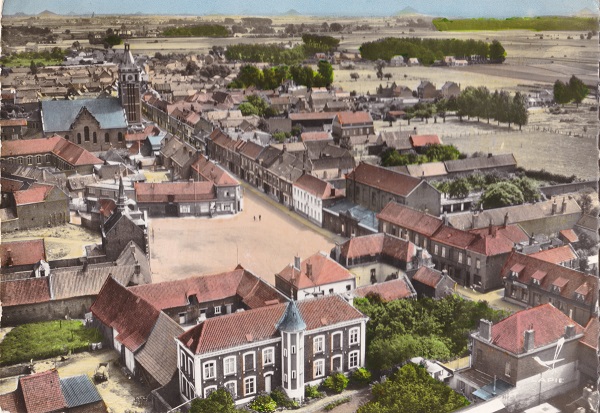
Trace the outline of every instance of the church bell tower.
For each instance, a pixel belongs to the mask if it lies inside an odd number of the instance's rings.
[[[136,65],[128,43],[125,43],[123,60],[119,67],[119,98],[124,109],[129,126],[141,124],[141,71]]]

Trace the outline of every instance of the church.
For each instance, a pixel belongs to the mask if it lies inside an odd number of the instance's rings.
[[[112,148],[126,148],[125,134],[130,130],[141,126],[141,71],[136,65],[128,44],[125,44],[123,60],[119,67],[119,76],[118,98],[100,97],[95,99],[51,100],[41,102],[42,127],[44,136],[51,136],[57,134],[91,152],[99,152],[106,151]]]

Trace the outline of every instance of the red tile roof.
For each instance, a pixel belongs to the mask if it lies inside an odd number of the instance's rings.
[[[1,120],[0,121],[0,127],[23,126],[27,126],[27,120],[25,119],[3,119]]]
[[[116,208],[116,204],[114,200],[110,199],[101,199],[98,201],[99,209],[99,213],[103,216],[107,218],[110,217],[115,210]]]
[[[310,112],[308,113],[289,113],[289,117],[292,121],[315,120],[327,120],[332,121],[336,116],[336,112]]]
[[[394,202],[389,202],[377,216],[379,220],[388,222],[403,228],[411,230],[423,235],[430,237],[442,226],[442,220],[433,216],[413,209]]]
[[[43,202],[54,187],[53,185],[35,183],[29,188],[25,190],[21,190],[14,193],[15,204],[18,206],[23,205]]]
[[[55,134],[54,136],[47,138],[24,140],[20,140],[4,141],[2,151],[2,157],[11,157],[53,153],[68,163],[75,166],[103,164],[103,161],[81,147]]]
[[[293,185],[311,194],[320,199],[327,199],[336,197],[335,189],[327,182],[320,179],[309,174],[304,174],[295,181]]]
[[[152,330],[160,312],[144,299],[136,295],[125,287],[121,285],[111,277],[108,277],[91,308],[93,315],[105,325],[115,329],[118,333],[116,339],[132,352],[137,351],[146,341]]]
[[[416,246],[412,243],[406,240],[398,238],[388,234],[380,233],[376,234],[352,238],[341,245],[341,256],[345,259],[351,259],[370,256],[375,256],[381,254],[396,260],[407,262],[411,261],[416,252]]]
[[[189,304],[188,297],[195,295],[198,302],[208,302],[238,296],[251,308],[265,306],[267,301],[284,302],[285,298],[273,287],[269,285],[253,274],[240,267],[233,271],[224,273],[193,277],[187,279],[129,287],[130,291],[146,300],[158,310],[185,306]]]
[[[253,160],[256,160],[259,156],[264,148],[261,146],[253,142],[246,141],[239,149],[238,152],[243,155]]]
[[[215,199],[216,197],[213,182],[175,182],[153,183],[135,183],[135,189],[137,202],[143,203],[150,202],[164,203],[169,202],[190,202]]]
[[[435,144],[441,145],[442,143],[440,139],[437,135],[411,135],[410,139],[413,146],[414,147],[419,147],[431,145],[437,145]]]
[[[574,230],[570,229],[560,230],[560,235],[561,235],[570,243],[575,243],[579,241],[579,239]]]
[[[46,260],[45,247],[44,239],[35,239],[31,240],[6,242],[0,244],[0,258],[1,266],[5,267],[9,266],[9,257],[10,259],[10,266],[27,265],[35,264],[41,260]]]
[[[427,267],[421,267],[414,275],[412,279],[430,287],[435,288],[442,279],[443,278],[441,272],[435,270],[435,269]]]
[[[281,337],[276,325],[281,318],[286,308],[287,303],[236,313],[210,318],[179,336],[178,339],[195,354],[201,354],[239,346],[254,342]],[[364,319],[366,317],[338,295],[331,295],[322,297],[300,301],[296,303],[308,331],[349,321]]]
[[[365,124],[372,124],[373,120],[369,112],[361,111],[355,111],[357,112],[349,111],[345,111],[343,112],[338,112],[337,115],[338,122],[342,125]]]
[[[469,232],[475,234],[479,234],[483,236],[495,235],[496,234],[509,240],[515,244],[529,240],[529,236],[518,225],[510,224],[506,226],[501,225],[499,226],[492,226],[492,228],[487,227],[476,229],[469,230]]]
[[[395,195],[407,196],[422,182],[420,179],[412,177],[408,175],[395,172],[382,167],[369,164],[362,162],[355,169],[345,177],[349,180],[353,180],[368,186],[374,187]]]
[[[8,192],[12,193],[17,191],[21,189],[24,185],[25,184],[21,181],[5,178],[0,178],[0,187],[2,192]]]
[[[24,402],[23,397],[21,392],[17,390],[9,393],[0,394],[0,408],[7,412],[13,413],[27,413]]]
[[[576,334],[580,334],[584,331],[583,327],[578,324],[552,305],[548,303],[529,309],[520,311],[514,314],[492,326],[492,343],[499,347],[508,351],[514,354],[519,354],[524,353],[524,333],[528,330],[534,330],[534,348],[539,348],[556,342],[565,335],[565,327],[569,325],[574,325]]]
[[[156,136],[160,132],[156,126],[152,125],[147,125],[143,131],[142,132],[132,133],[126,133],[125,136],[125,140],[129,142],[141,141],[145,140],[148,136]]]
[[[564,280],[568,281],[559,292],[561,296],[568,299],[573,300],[577,291],[582,292],[589,292],[584,297],[584,302],[589,305],[597,301],[598,293],[598,278],[563,266],[554,264],[540,259],[513,251],[507,259],[500,273],[500,277],[509,277],[511,272],[515,266],[520,266],[524,267],[518,273],[518,281],[524,284],[531,285],[533,277],[541,280],[540,286],[543,290],[551,292],[554,283],[564,284]]]
[[[451,245],[456,247],[465,249],[475,241],[478,237],[478,236],[465,231],[464,231],[447,226],[443,226],[430,238],[434,241],[448,245]]]
[[[5,281],[0,283],[0,299],[3,307],[8,307],[22,305],[34,304],[47,302],[51,300],[49,284],[47,276],[40,278],[32,278],[10,281]]]
[[[60,379],[57,370],[53,369],[45,372],[24,376],[19,379],[19,387],[23,395],[24,400],[27,413],[48,413],[63,410],[68,406],[62,392],[60,384]]]
[[[191,166],[198,174],[204,178],[204,180],[212,182],[217,185],[230,186],[239,185],[239,182],[235,179],[227,172],[222,168],[200,154],[197,159]]]
[[[573,248],[569,245],[559,246],[561,247],[551,248],[547,250],[537,252],[529,255],[531,256],[550,263],[559,264],[577,259],[578,258]]]
[[[311,141],[332,140],[333,139],[330,133],[328,132],[305,132],[301,134],[301,138],[302,142]]]
[[[354,291],[354,295],[358,297],[365,297],[368,295],[378,295],[382,301],[391,301],[399,299],[414,298],[416,294],[407,279],[403,276],[395,280],[392,280],[377,284],[356,288]]]
[[[350,280],[356,278],[353,274],[329,257],[319,252],[302,261],[300,266],[300,270],[294,268],[292,264],[287,266],[276,275],[291,284],[296,288],[301,289],[324,285],[346,280]],[[307,273],[310,267],[310,275]]]
[[[593,316],[589,321],[585,328],[584,337],[579,341],[584,345],[593,349],[597,351],[599,343],[600,331],[599,324],[600,326],[599,320],[597,316]]]

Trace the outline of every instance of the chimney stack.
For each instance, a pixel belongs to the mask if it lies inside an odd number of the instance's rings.
[[[535,233],[534,235],[533,231],[529,237],[529,245],[534,245],[535,241]]]
[[[576,334],[576,332],[575,325],[572,324],[570,325],[565,326],[565,339],[569,339],[574,337]]]
[[[339,262],[341,254],[341,245],[338,243],[336,243],[335,246],[335,261],[338,262]]]
[[[293,265],[294,269],[298,270],[299,271],[300,269],[301,261],[299,256],[295,256],[294,259],[294,263]]]
[[[561,214],[564,214],[566,212],[567,206],[566,199],[563,197],[561,208]]]
[[[556,199],[554,199],[552,205],[551,214],[554,215],[556,214],[557,210],[557,206]]]
[[[504,217],[504,221],[503,225],[505,229],[506,228],[508,224],[509,218],[509,213],[507,212]]]
[[[491,341],[491,336],[492,322],[484,319],[481,319],[479,323],[479,328],[478,330],[480,338],[481,338],[486,341]]]
[[[8,248],[6,251],[7,258],[6,261],[6,266],[8,267],[12,266],[13,262],[13,259],[11,253],[12,252],[11,248]]]
[[[534,331],[535,330],[531,329],[530,330],[526,330],[524,333],[524,352],[528,352],[534,349],[535,346],[534,341]]]
[[[488,235],[494,235],[492,234],[493,230],[493,225],[492,220],[490,217],[488,231]]]
[[[312,279],[312,265],[311,263],[307,263],[306,268],[306,275],[310,278]]]

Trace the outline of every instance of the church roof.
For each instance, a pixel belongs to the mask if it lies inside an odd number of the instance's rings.
[[[99,123],[101,129],[110,129],[127,128],[127,123],[124,111],[118,98],[99,98],[97,99],[65,100],[49,101],[42,101],[42,119],[43,129],[45,133],[67,131],[73,123],[84,106]]]

